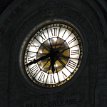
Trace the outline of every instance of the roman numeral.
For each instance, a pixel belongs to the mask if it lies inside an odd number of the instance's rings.
[[[36,79],[34,78],[39,74],[39,70],[40,71],[38,66],[37,65],[33,66],[31,69],[30,67],[30,72],[27,74],[30,74],[32,78],[32,79]]]
[[[52,36],[54,36],[52,27],[51,30],[50,28]]]
[[[46,34],[45,36],[44,32],[41,32],[41,36],[45,41],[47,39]],[[47,32],[48,34],[48,30],[47,28]]]
[[[50,83],[54,83],[54,76],[52,75],[50,75]]]
[[[67,75],[62,71],[63,78],[66,79],[67,77]]]
[[[57,32],[58,34],[58,28],[51,28],[50,31],[51,29],[51,33],[53,37],[54,37],[58,36]]]
[[[76,37],[75,37],[67,43],[69,44],[69,45],[76,40]]]
[[[27,58],[28,63],[29,62],[35,59],[35,55],[33,56],[28,56]]]
[[[40,47],[38,46],[37,45],[33,43],[28,43],[31,44],[27,46],[36,47]]]
[[[60,33],[61,28],[60,26],[58,32],[58,38]]]
[[[47,38],[42,34],[44,33],[40,34],[37,34],[39,35],[34,38],[40,43],[40,44],[44,42]]]
[[[57,36],[57,28],[53,28],[54,32],[54,34],[53,32],[54,36]]]
[[[79,50],[71,50],[70,54],[73,55],[79,54]]]
[[[63,38],[67,30],[68,29],[66,29],[63,34],[62,38]]]
[[[44,82],[45,75],[44,71],[43,73],[42,71],[38,79],[39,81]]]
[[[77,64],[73,61],[70,59],[67,64],[67,66],[73,69],[75,69],[75,68]]]
[[[31,44],[27,50],[29,51],[36,52],[38,51],[39,47],[40,46],[36,46],[33,44]]]
[[[40,71],[40,70],[37,64],[35,65],[31,68],[29,69],[34,72],[34,71],[38,72],[36,71]]]

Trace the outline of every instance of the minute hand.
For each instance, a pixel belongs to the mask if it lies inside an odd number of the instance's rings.
[[[41,60],[43,60],[51,56],[49,55],[51,54],[47,54],[47,55],[41,57],[37,59],[35,59],[32,61],[26,64],[26,66],[28,66],[38,62]]]
[[[50,59],[51,65],[50,66],[52,67],[52,71],[54,74],[55,68],[54,69],[55,59],[51,57],[50,56],[51,61]]]

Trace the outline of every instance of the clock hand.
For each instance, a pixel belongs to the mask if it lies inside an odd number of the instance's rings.
[[[50,39],[49,37],[49,41],[51,49],[52,50],[53,49],[52,44]]]
[[[38,62],[41,60],[43,60],[51,56],[50,55],[50,54],[45,55],[47,56],[43,56],[37,59],[35,59],[32,61],[26,64],[26,66],[28,66]]]
[[[54,66],[55,62],[55,57],[54,59],[55,55],[54,52],[51,48],[50,57],[50,67],[48,68],[52,68],[52,69],[53,74],[55,70]]]
[[[54,57],[53,59],[52,57],[51,59],[52,71],[54,74],[55,68],[54,67],[55,61]]]

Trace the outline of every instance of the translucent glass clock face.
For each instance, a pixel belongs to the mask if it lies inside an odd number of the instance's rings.
[[[29,79],[36,85],[42,86],[45,87],[50,87],[50,88],[59,86],[64,84],[71,79],[78,70],[82,57],[82,43],[79,34],[76,29],[72,26],[69,26],[65,24],[60,23],[57,23],[53,24],[49,24],[36,31],[34,35],[32,37],[28,42],[25,48],[24,57],[24,65],[25,71]]]

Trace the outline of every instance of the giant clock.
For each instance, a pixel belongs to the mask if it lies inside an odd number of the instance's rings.
[[[77,73],[81,64],[81,62],[83,54],[83,47],[81,38],[78,29],[74,27],[74,25],[57,21],[59,22],[52,22],[47,24],[41,25],[38,29],[34,30],[34,32],[25,43],[24,50],[22,53],[23,55],[21,62],[23,65],[23,72],[27,78],[31,83],[32,81],[34,85],[37,85],[41,87],[46,87],[50,88],[59,87],[67,82],[72,80],[73,76]]]

